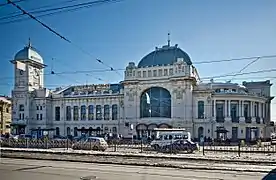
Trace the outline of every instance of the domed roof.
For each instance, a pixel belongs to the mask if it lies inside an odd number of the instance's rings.
[[[168,65],[172,65],[175,61],[176,63],[178,58],[183,58],[183,61],[187,63],[188,65],[192,65],[191,59],[190,59],[189,55],[177,46],[178,45],[172,46],[167,45],[160,48],[156,48],[156,50],[150,53],[141,59],[141,60],[138,65],[138,68],[144,67]]]
[[[23,60],[31,60],[41,63],[43,63],[43,59],[34,47],[33,48],[29,42],[29,45],[25,47],[17,53],[16,54],[14,58],[14,60],[18,61]]]

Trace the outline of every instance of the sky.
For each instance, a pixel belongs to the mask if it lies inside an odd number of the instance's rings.
[[[0,6],[0,55],[1,62],[0,69],[0,94],[10,95],[13,84],[13,65],[9,62],[19,50],[23,48],[31,37],[32,44],[39,52],[48,66],[45,70],[46,74],[52,70],[56,72],[92,70],[106,70],[108,66],[118,70],[111,72],[95,72],[88,74],[51,75],[45,76],[45,83],[48,88],[52,88],[74,84],[81,84],[116,83],[123,80],[123,70],[130,61],[138,63],[144,56],[154,50],[157,45],[159,47],[167,43],[167,33],[171,32],[171,44],[178,44],[181,49],[188,53],[202,78],[237,72],[253,60],[234,61],[218,63],[196,64],[196,62],[228,59],[257,56],[276,55],[276,35],[276,0],[233,0],[229,1],[213,0],[204,1],[198,0],[122,0],[112,3],[107,3],[78,10],[73,12],[62,13],[37,18],[68,39],[73,43],[68,43],[52,33],[33,20],[29,19],[13,23],[5,23],[13,19],[3,20],[1,18],[19,11],[11,5]],[[24,0],[17,5],[30,12],[41,6],[58,4],[69,5],[68,0],[49,0],[45,1],[29,0]],[[243,75],[234,77],[233,82],[268,80],[275,84],[276,72]],[[276,68],[276,58],[261,58],[243,71],[243,73]],[[272,101],[272,119],[276,121],[276,100]],[[227,81],[232,77],[214,79],[216,81]],[[92,0],[76,0],[72,3],[88,2]],[[272,88],[272,95],[276,95],[276,84]],[[105,65],[98,63],[97,58],[103,61]],[[0,4],[5,3],[7,0],[0,0]]]

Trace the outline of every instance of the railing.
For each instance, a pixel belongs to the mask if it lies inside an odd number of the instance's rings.
[[[57,150],[84,150],[89,151],[94,150],[111,152],[132,153],[141,153],[141,152],[149,154],[164,153],[169,153],[180,154],[185,153],[204,154],[218,154],[223,155],[232,154],[241,156],[241,154],[262,154],[267,154],[276,153],[276,145],[271,145],[270,142],[265,142],[257,141],[253,144],[246,144],[245,142],[237,143],[210,142],[206,142],[197,149],[197,144],[193,145],[177,143],[173,142],[163,146],[151,146],[149,141],[139,140],[112,140],[108,141],[108,146],[104,147],[98,146],[93,142],[78,141],[72,141],[68,139],[63,140],[33,139],[19,139],[17,140],[9,138],[11,139],[1,139],[0,143],[1,147],[20,148],[50,149]]]

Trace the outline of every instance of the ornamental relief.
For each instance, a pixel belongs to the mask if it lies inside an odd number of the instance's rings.
[[[185,92],[185,89],[180,88],[179,86],[178,88],[173,91],[175,94],[176,99],[183,99],[183,96]]]
[[[134,97],[137,96],[137,91],[134,90],[134,89],[130,89],[128,90],[130,91],[126,92],[126,96],[128,96],[128,101],[134,101]]]

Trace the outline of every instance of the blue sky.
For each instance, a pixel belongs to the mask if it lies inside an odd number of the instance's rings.
[[[106,67],[96,62],[94,58],[98,58],[114,68],[122,69],[131,61],[138,63],[143,56],[152,51],[155,47],[165,45],[167,38],[167,33],[170,32],[172,44],[177,44],[190,55],[193,62],[227,59],[251,56],[272,55],[276,54],[276,43],[275,39],[276,33],[276,0],[270,0],[234,0],[230,1],[210,0],[206,1],[196,0],[123,0],[117,3],[104,4],[74,12],[60,14],[39,18],[44,22],[77,45],[89,52],[91,56],[84,53],[74,46],[62,40],[34,21],[30,20],[9,24],[2,24],[0,19],[0,57],[1,61],[0,72],[0,77],[7,77],[0,80],[0,94],[9,94],[12,87],[13,66],[9,62],[17,52],[24,47],[30,37],[33,44],[40,52],[48,66],[45,71],[49,72],[52,67],[57,72],[80,70],[107,69]],[[46,76],[45,81],[47,87],[53,88],[59,86],[79,83],[93,83],[118,82],[124,78],[114,72],[86,74],[75,74],[59,76]],[[252,60],[196,65],[201,77],[214,76],[238,71]],[[247,68],[244,72],[276,68],[276,58],[261,59]],[[27,10],[45,5],[49,5],[58,2],[54,0],[40,1],[32,0],[27,0],[19,5]],[[276,72],[241,76],[237,76],[237,83],[243,80],[264,80],[260,77],[276,77]],[[0,7],[0,17],[18,11],[13,7],[9,5]],[[272,94],[276,94],[276,84],[272,89]],[[86,2],[90,0],[80,0],[76,2]],[[276,112],[272,118],[276,121]],[[0,0],[0,4],[5,3],[5,0]],[[101,77],[102,81],[96,79]],[[224,78],[220,81],[228,80]],[[275,79],[271,79],[274,84]],[[272,104],[276,103],[275,99]]]

